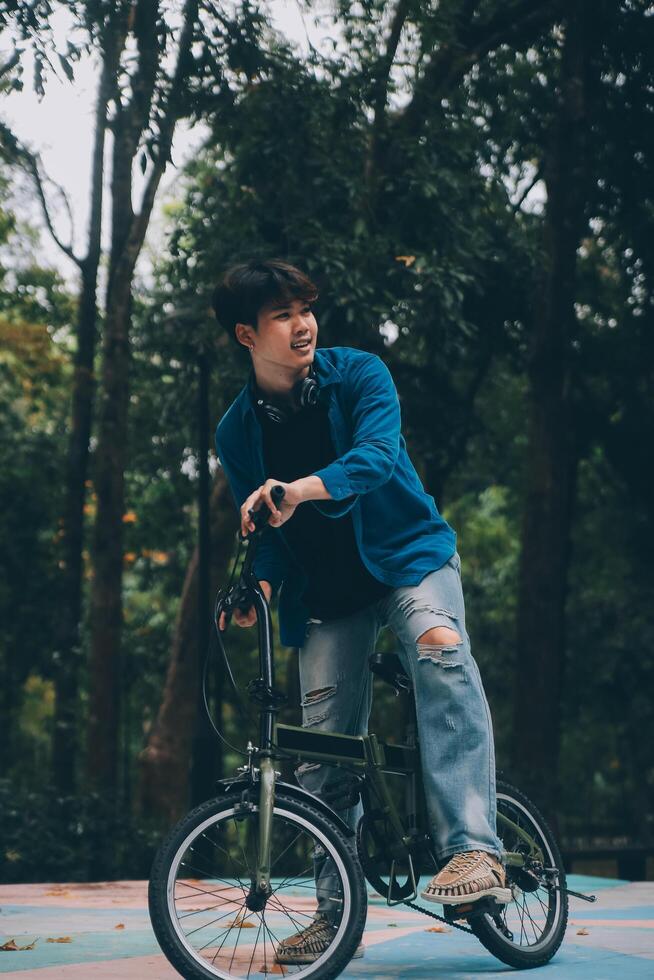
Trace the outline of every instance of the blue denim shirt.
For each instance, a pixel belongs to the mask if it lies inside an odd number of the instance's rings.
[[[313,474],[321,478],[332,499],[307,501],[299,506],[314,506],[325,516],[336,519],[351,510],[355,535],[362,560],[372,575],[392,587],[417,585],[427,573],[442,566],[456,551],[456,534],[439,513],[433,498],[425,491],[407,452],[401,431],[400,402],[389,370],[379,356],[348,347],[317,348],[314,357],[315,374],[328,408],[330,431],[338,458]],[[265,472],[261,428],[247,383],[218,424],[215,437],[217,454],[225,472],[237,507],[265,480],[276,476]],[[279,601],[280,640],[284,646],[303,646],[308,611],[300,599],[307,581],[304,573],[292,556],[282,528],[266,528],[262,535],[253,568],[259,580],[268,580],[275,590],[281,586]]]

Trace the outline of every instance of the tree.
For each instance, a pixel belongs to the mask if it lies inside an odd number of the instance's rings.
[[[52,335],[58,330],[65,333],[74,315],[73,302],[56,272],[36,265],[31,251],[37,237],[33,229],[23,226],[11,212],[1,208],[0,217],[0,448],[2,456],[0,495],[2,502],[0,533],[4,572],[0,589],[0,612],[4,625],[0,650],[0,773],[11,773],[17,786],[27,782],[21,751],[27,747],[18,722],[25,703],[25,683],[31,675],[47,694],[52,684],[53,669],[49,643],[58,608],[57,578],[58,498],[52,491],[63,478],[61,460],[65,443],[66,392],[69,379],[64,345],[56,344]],[[49,711],[45,704],[45,730],[40,736],[49,757]],[[37,779],[48,778],[42,764],[38,764]],[[6,190],[3,181],[0,188],[3,198]]]

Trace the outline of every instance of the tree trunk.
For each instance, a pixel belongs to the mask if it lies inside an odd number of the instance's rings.
[[[95,108],[95,123],[87,254],[80,263],[81,288],[76,327],[77,345],[74,364],[71,428],[68,445],[61,546],[62,562],[59,621],[56,625],[56,654],[54,666],[55,710],[52,765],[54,782],[61,793],[70,793],[75,789],[78,748],[78,694],[80,659],[80,627],[82,604],[84,509],[95,389],[94,368],[97,334],[97,282],[101,251],[101,242],[104,166],[108,105],[115,78],[121,38],[111,30],[104,45],[102,69]]]
[[[54,674],[55,692],[55,714],[52,763],[54,782],[61,793],[74,792],[77,754],[78,683],[80,656],[80,628],[82,597],[84,515],[89,442],[92,422],[94,393],[93,362],[96,340],[96,297],[97,265],[84,273],[77,328],[78,342],[73,380],[72,415],[68,449],[62,541],[63,565],[61,579],[61,596],[57,629],[57,655]]]
[[[529,369],[530,386],[526,497],[523,516],[517,627],[517,665],[514,710],[514,766],[517,778],[552,808],[555,802],[560,740],[560,702],[565,654],[565,606],[570,546],[570,526],[577,463],[570,406],[570,345],[575,326],[576,253],[584,222],[583,196],[584,38],[581,14],[575,13],[568,23],[562,61],[559,109],[544,162],[548,200],[545,227],[545,259],[543,277],[537,292]]]
[[[119,681],[121,667],[122,586],[124,488],[129,390],[129,334],[131,303],[132,268],[124,265],[110,280],[106,312],[102,384],[95,482],[97,493],[97,511],[94,531],[93,552],[94,571],[91,594],[91,646],[89,670],[89,717],[87,769],[88,785],[113,795],[117,792],[118,764]]]
[[[207,653],[211,627],[211,541],[210,524],[209,423],[210,414],[209,399],[210,366],[207,352],[203,349],[198,356],[198,444],[199,466],[198,493],[198,537],[197,598],[198,610],[196,640],[197,648],[197,663],[202,664]],[[215,781],[222,776],[222,743],[216,744],[216,739],[205,713],[201,674],[198,670],[196,695],[197,699],[196,725],[192,755],[191,792],[192,805],[196,805],[214,794]],[[222,713],[222,672],[216,669],[218,688],[215,707],[220,717]],[[206,697],[211,704],[209,693]]]
[[[158,5],[144,2],[135,6],[134,27],[139,55],[128,100],[118,88],[114,93],[113,144],[111,189],[112,227],[103,352],[102,383],[96,469],[97,510],[94,533],[94,573],[91,592],[91,634],[87,783],[115,798],[117,787],[122,615],[122,558],[124,495],[129,395],[129,346],[133,273],[145,238],[159,184],[169,159],[177,120],[188,108],[184,93],[193,61],[189,58],[197,20],[197,0],[185,0],[174,74],[165,99],[156,109],[159,138],[153,150],[152,167],[142,195],[140,211],[135,214],[132,203],[132,173],[144,133],[150,124],[161,55],[157,13]],[[126,6],[128,23],[131,16]]]
[[[140,757],[139,805],[142,812],[167,824],[174,822],[188,809],[193,738],[197,721],[199,666],[197,637],[198,633],[198,573],[199,555],[197,547],[188,568],[183,589],[181,602],[171,646],[170,659],[160,707],[146,746]],[[238,519],[224,474],[221,469],[214,480],[210,504],[212,567],[212,590],[222,580],[233,550],[234,535],[238,525]]]

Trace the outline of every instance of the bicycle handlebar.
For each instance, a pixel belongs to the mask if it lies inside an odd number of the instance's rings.
[[[248,512],[255,526],[255,531],[251,532],[245,536],[241,536],[241,540],[245,540],[257,532],[262,530],[266,526],[271,513],[271,511],[265,503],[256,511],[250,508]],[[278,507],[285,495],[285,490],[283,486],[279,485],[275,485],[271,491],[271,496],[274,504]]]
[[[247,583],[253,576],[252,568],[259,538],[267,524],[272,511],[264,502],[258,510],[249,509],[249,514],[255,526],[255,530],[244,535],[239,530],[239,538],[241,542],[248,540],[248,546],[238,582],[225,592],[219,592],[216,608],[217,616],[224,611],[226,622],[230,620],[234,610],[237,609],[246,614],[252,605],[252,589]],[[278,507],[285,495],[285,489],[280,485],[274,485],[271,491],[271,495],[274,505]]]

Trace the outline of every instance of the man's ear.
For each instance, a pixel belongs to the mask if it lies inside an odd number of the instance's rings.
[[[235,334],[238,341],[246,347],[249,348],[255,343],[253,326],[239,322],[235,326]]]

